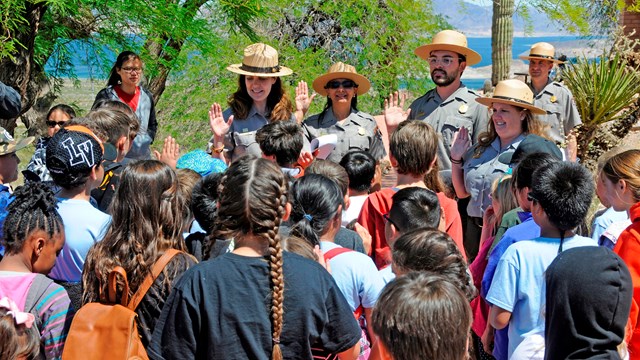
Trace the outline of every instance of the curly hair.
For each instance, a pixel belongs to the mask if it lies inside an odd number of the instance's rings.
[[[8,309],[2,307],[0,310],[0,339],[3,339],[0,343],[0,359],[6,360],[25,359],[37,359],[40,354],[40,336],[35,325],[28,328],[24,325],[16,325],[14,315],[10,314]]]
[[[478,294],[468,270],[467,264],[459,249],[449,235],[436,229],[423,228],[404,233],[396,241],[392,249],[393,268],[403,273],[414,271],[429,271],[443,276],[464,293],[468,300],[472,299]]]
[[[7,254],[17,254],[21,252],[26,238],[33,232],[39,230],[43,230],[52,238],[57,234],[64,232],[63,220],[57,210],[57,201],[54,193],[48,185],[38,182],[28,182],[28,183],[16,189],[13,195],[14,199],[7,208],[7,215],[4,222],[2,244],[4,245]]]
[[[265,115],[270,122],[284,120],[290,120],[293,112],[293,105],[283,87],[281,79],[278,77],[273,85],[267,98],[267,110],[269,113]],[[253,102],[247,90],[245,79],[247,75],[240,75],[238,82],[239,87],[237,91],[229,97],[228,103],[236,119],[246,119],[252,106]]]
[[[237,247],[241,245],[244,237],[249,236],[261,238],[268,243],[268,255],[272,288],[271,295],[271,307],[267,310],[271,313],[273,348],[272,360],[282,360],[282,355],[279,343],[283,325],[284,282],[282,249],[278,230],[285,212],[287,201],[287,182],[283,173],[276,164],[268,160],[249,155],[242,157],[230,165],[222,179],[219,187],[218,214],[214,227],[215,238],[222,239],[234,238]],[[205,249],[207,255],[210,249]]]
[[[165,251],[172,248],[183,251],[186,249],[182,235],[182,212],[184,208],[184,198],[180,193],[176,175],[170,167],[156,160],[144,160],[131,163],[122,172],[120,183],[110,207],[112,221],[103,240],[92,246],[88,253],[82,274],[83,292],[83,304],[100,300],[100,293],[107,293],[108,275],[115,266],[120,266],[126,270],[129,286],[129,297],[132,297],[147,275],[151,274],[152,266]],[[176,274],[168,274],[165,267],[163,285],[168,287]],[[123,287],[123,281],[119,286],[119,292]]]

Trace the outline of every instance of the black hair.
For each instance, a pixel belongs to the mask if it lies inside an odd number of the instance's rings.
[[[303,135],[302,128],[296,123],[292,121],[275,121],[265,125],[256,132],[256,141],[259,145],[262,152],[268,156],[275,156],[277,164],[282,167],[289,167],[296,162],[303,147]]]
[[[214,224],[217,212],[218,187],[224,173],[211,173],[201,179],[195,186],[192,194],[191,207],[194,217],[198,223],[207,234],[210,234],[214,228]]]
[[[313,245],[319,245],[321,235],[326,232],[328,224],[336,218],[339,204],[344,206],[344,199],[341,191],[336,182],[322,175],[314,174],[308,174],[303,177],[296,180],[290,190],[290,202],[292,206],[290,217],[293,223],[290,234],[307,240]]]
[[[537,169],[552,163],[560,162],[557,158],[548,153],[531,153],[521,160],[515,169],[513,175],[512,185],[513,185],[515,189],[523,189],[527,187],[531,189],[532,185],[533,174]]]
[[[575,228],[581,223],[588,212],[594,195],[594,183],[592,174],[583,166],[577,163],[569,162],[556,162],[539,167],[533,174],[531,198],[543,208],[550,222],[562,232],[569,231]]]
[[[53,112],[58,111],[60,111],[68,115],[70,119],[72,119],[76,117],[76,115],[75,111],[71,106],[64,104],[60,104],[53,106],[48,112],[45,119],[45,120],[49,120],[49,118]]]
[[[339,164],[346,170],[349,180],[349,188],[358,191],[368,191],[371,187],[371,182],[375,176],[376,166],[376,160],[369,152],[363,151],[353,151],[344,155]]]
[[[118,56],[115,63],[110,72],[109,78],[106,86],[114,86],[120,84],[122,80],[120,76],[117,72],[118,69],[121,69],[124,63],[130,60],[134,60],[136,59],[141,61],[140,57],[135,53],[131,51],[122,51]]]
[[[397,231],[406,232],[425,227],[434,228],[438,228],[441,216],[441,207],[436,193],[428,189],[416,187],[408,187],[400,190],[393,195],[391,208],[389,212],[389,217],[394,225],[397,227]]]
[[[46,184],[39,182],[30,182],[17,188],[13,194],[14,199],[7,208],[7,216],[4,222],[2,243],[6,250],[7,254],[16,254],[21,251],[25,240],[31,233],[37,230],[41,230],[46,232],[51,237],[64,231],[63,225],[63,221],[57,210],[57,201],[53,190]]]

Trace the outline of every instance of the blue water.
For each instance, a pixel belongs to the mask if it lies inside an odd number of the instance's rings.
[[[104,79],[107,77],[102,68],[108,68],[115,59],[117,54],[111,53],[113,59],[102,59],[98,60],[92,52],[91,47],[79,41],[72,41],[68,46],[71,51],[74,55],[72,61],[75,67],[75,72],[78,78],[83,79],[91,78]],[[559,42],[576,40],[581,38],[574,36],[552,36],[548,37],[514,37],[512,53],[514,59],[517,59],[518,55],[528,50],[532,44],[543,41],[550,42]],[[468,39],[468,46],[479,53],[482,57],[482,61],[474,66],[479,67],[491,65],[491,37],[482,37],[474,38],[472,37]],[[464,82],[470,88],[478,89],[482,87],[485,79],[465,79]],[[46,71],[53,74],[56,58],[51,58],[45,67]],[[407,56],[412,56],[412,54],[407,54]]]

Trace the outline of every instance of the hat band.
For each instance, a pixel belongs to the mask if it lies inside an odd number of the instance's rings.
[[[523,100],[510,97],[502,96],[495,96],[495,95],[491,98],[496,99],[500,99],[505,100],[512,101],[524,104],[531,106],[533,106],[533,104],[529,102]]]
[[[552,56],[537,54],[531,54],[530,52],[529,57],[536,57],[541,58],[554,60],[555,58]]]
[[[267,74],[276,73],[280,71],[280,66],[278,65],[271,67],[256,67],[248,65],[247,65],[243,63],[240,67],[240,69],[245,70],[243,71],[258,73],[263,73]]]

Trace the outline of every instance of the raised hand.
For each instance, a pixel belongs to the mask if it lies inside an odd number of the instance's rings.
[[[307,83],[304,81],[300,81],[297,86],[295,90],[296,94],[295,100],[296,106],[296,111],[301,111],[303,116],[307,113],[310,106],[313,100],[317,96],[316,92],[309,97],[309,91]]]
[[[457,160],[461,160],[463,156],[471,146],[471,140],[469,132],[467,128],[461,127],[454,135],[450,150],[450,155],[451,159]]]
[[[218,139],[223,138],[228,132],[233,122],[233,115],[229,116],[228,122],[225,122],[222,112],[222,108],[218,103],[214,103],[211,107],[209,111],[209,124],[212,132],[214,136]]]
[[[406,98],[406,94],[395,91],[395,92],[390,94],[388,98],[384,100],[384,109],[383,113],[385,118],[385,121],[389,134],[402,122],[408,119],[411,109],[403,110]]]
[[[161,153],[154,149],[154,154],[157,160],[161,161],[173,169],[176,169],[176,165],[178,160],[180,156],[180,147],[176,140],[170,136],[167,136],[164,141],[163,148]]]

